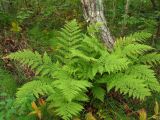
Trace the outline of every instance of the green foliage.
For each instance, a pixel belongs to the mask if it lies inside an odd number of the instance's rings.
[[[41,52],[42,52],[47,49],[51,47],[52,46],[52,42],[54,42],[54,36],[56,35],[56,31],[55,33],[56,30],[47,30],[49,29],[45,27],[38,24],[38,25],[33,26],[32,28],[28,30],[29,39],[29,43],[32,47],[33,48]],[[41,46],[41,49],[38,48]]]
[[[58,55],[58,57],[61,61],[65,63],[69,61],[67,60],[70,60],[70,56],[71,52],[70,50],[79,47],[80,43],[81,42],[83,37],[82,36],[81,31],[80,33],[80,29],[76,21],[77,20],[74,20],[70,22],[63,27],[65,28],[62,28],[60,32],[60,36],[58,38],[58,49],[59,47],[58,51],[60,55]]]
[[[15,114],[16,113],[16,109],[13,108],[14,99],[10,98],[8,98],[7,94],[3,92],[1,92],[0,97],[1,97],[0,104],[0,119],[3,120],[8,120],[13,118],[13,114]]]
[[[98,99],[102,101],[103,103],[105,95],[106,91],[102,88],[98,86],[99,87],[95,86],[92,88],[92,90],[93,96]]]
[[[29,120],[27,119],[32,120],[36,120],[32,117],[28,116],[23,116],[19,115],[19,111],[17,109],[14,105],[15,99],[14,97],[10,97],[10,95],[4,92],[1,92],[0,97],[0,120],[10,120],[14,119],[19,120]]]
[[[13,75],[11,75],[8,71],[1,68],[0,69],[0,79],[1,77],[0,81],[1,85],[0,83],[0,88],[1,92],[4,92],[10,95],[10,96],[14,96],[14,95],[16,91],[17,87],[15,79],[13,79]]]
[[[68,119],[72,117],[73,115],[77,115],[83,108],[83,106],[78,102],[81,101],[87,101],[87,97],[83,94],[86,92],[87,88],[91,86],[91,84],[86,80],[80,79],[76,79],[76,77],[72,76],[71,73],[70,69],[66,65],[62,66],[57,62],[58,63],[53,63],[50,58],[45,52],[43,56],[42,56],[37,52],[33,52],[29,50],[23,50],[25,51],[21,51],[14,53],[12,53],[7,57],[18,61],[22,64],[24,65],[28,65],[31,69],[35,70],[36,74],[40,76],[39,80],[34,80],[30,82],[25,84],[22,88],[20,88],[16,95],[17,97],[16,101],[17,105],[21,105],[23,102],[23,105],[28,105],[33,101],[34,101],[41,96],[48,96],[47,100],[49,103],[49,108],[53,108],[57,114],[58,115],[67,120]],[[68,38],[67,34],[65,39],[65,35],[64,37],[64,41],[66,40],[66,44],[67,48],[66,49],[64,45],[61,49],[65,52],[67,53],[69,49],[68,45],[74,40],[75,40],[80,37],[79,36],[77,29],[77,22],[73,21],[65,26],[69,27],[62,30],[65,31],[70,27],[71,33],[71,37],[70,34]],[[80,95],[79,99],[76,98]],[[65,34],[61,33],[61,36]],[[68,110],[66,109],[71,108]],[[68,41],[69,44],[67,44]]]
[[[65,67],[58,68],[59,66],[52,62],[46,53],[42,56],[40,56],[40,54],[36,52],[34,53],[29,50],[26,50],[11,54],[7,57],[20,61],[22,64],[26,64],[30,66],[34,69],[35,68],[36,73],[40,75],[42,77],[38,78],[42,81],[36,80],[35,82],[35,80],[25,84],[22,88],[19,89],[16,96],[17,96],[16,103],[22,107],[24,108],[21,109],[25,109],[28,108],[24,106],[28,105],[29,108],[29,104],[33,101],[34,101],[41,96],[48,96],[47,102],[48,100],[49,102],[49,108],[55,107],[53,109],[58,108],[54,111],[59,115],[63,117],[61,118],[67,119],[71,118],[71,116],[76,114],[77,112],[78,114],[81,109],[82,111],[83,106],[76,102],[78,100],[75,100],[77,96],[78,96],[86,91],[86,88],[91,86],[89,82],[85,80],[77,80],[71,77],[68,73],[67,69],[65,69]],[[66,107],[63,106],[66,106],[74,108],[73,109],[67,113],[64,114]],[[79,98],[78,101],[82,101]],[[24,107],[21,104],[23,103]],[[79,109],[76,107],[79,106]],[[75,107],[73,106],[71,105],[75,105]]]
[[[115,43],[112,51],[108,51],[99,41],[99,31],[98,27],[103,23],[92,24],[87,28],[88,23],[84,23],[81,0],[0,0],[0,55],[5,56],[6,52],[22,49],[24,43],[33,50],[23,50],[17,54],[10,54],[9,57],[20,62],[26,66],[22,67],[18,62],[13,66],[17,68],[12,68],[9,60],[5,61],[7,67],[11,68],[10,72],[1,67],[0,68],[0,88],[1,92],[5,92],[10,96],[14,96],[17,86],[19,87],[22,83],[25,85],[18,89],[17,96],[16,105],[21,106],[17,113],[22,112],[23,114],[21,117],[13,115],[11,107],[13,106],[14,99],[7,101],[8,98],[4,100],[6,104],[1,107],[0,117],[3,116],[3,119],[11,119],[10,116],[14,116],[12,119],[20,120],[29,119],[27,114],[31,111],[31,102],[35,101],[36,103],[42,96],[50,109],[49,111],[49,118],[42,118],[49,120],[55,118],[55,113],[65,119],[68,119],[79,114],[77,111],[81,111],[83,105],[88,99],[85,93],[89,96],[90,103],[84,106],[85,112],[97,103],[101,110],[105,105],[103,111],[106,117],[107,118],[101,118],[99,115],[97,119],[133,119],[129,116],[131,118],[126,118],[125,110],[119,111],[123,105],[119,103],[114,106],[114,102],[118,99],[118,101],[131,103],[131,110],[133,107],[133,113],[138,109],[145,108],[140,104],[134,104],[130,98],[147,99],[147,104],[143,102],[146,108],[147,114],[152,114],[151,103],[155,98],[159,98],[159,83],[157,77],[159,80],[159,66],[160,56],[159,52],[160,46],[160,35],[159,30],[160,22],[160,0],[103,0],[105,18],[107,18],[107,25],[111,33],[114,38],[121,36]],[[110,96],[110,91],[123,94],[125,99],[121,101],[123,98],[119,97],[111,102],[108,99],[116,96]],[[34,75],[33,70],[36,76],[33,80],[25,84],[22,79],[26,80],[30,74]],[[76,18],[79,22],[81,27],[79,27],[75,20],[69,23],[58,32],[65,22]],[[88,89],[82,87],[92,83],[93,87]],[[70,101],[70,103],[64,105],[65,101]],[[72,104],[77,106],[77,110],[71,105]],[[94,108],[91,108],[94,112],[98,110]],[[147,45],[153,46],[158,49],[155,49]],[[106,103],[111,105],[105,107]],[[28,66],[32,71],[28,71]],[[11,73],[16,74],[16,76],[11,75]],[[83,111],[81,118],[85,114]],[[93,116],[98,115],[93,112]],[[54,98],[56,93],[57,99]],[[63,100],[60,96],[64,96]],[[84,86],[79,86],[80,83]],[[145,97],[153,95],[152,97]],[[48,52],[43,54],[44,51]],[[23,77],[27,74],[26,78]]]
[[[39,98],[39,95],[46,95],[46,94],[51,92],[53,91],[51,87],[52,86],[47,85],[49,84],[44,83],[41,81],[31,81],[33,82],[29,82],[25,84],[22,88],[19,88],[19,90],[16,95],[17,96],[16,101],[17,106],[19,106],[20,105],[22,109],[22,110],[28,107],[29,109],[31,102],[36,100],[36,98]]]
[[[154,65],[155,63],[155,65],[159,63],[160,59],[160,54],[159,54],[155,52],[153,53],[149,53],[143,56],[139,57],[139,62],[141,62],[147,64]]]
[[[144,64],[148,61],[160,63],[159,59],[156,58],[159,57],[159,54],[155,54],[154,58],[147,57],[148,52],[150,55],[154,49],[147,45],[143,44],[150,36],[150,34],[142,32],[140,33],[136,33],[125,38],[121,38],[117,40],[112,51],[107,51],[107,48],[104,47],[94,35],[89,36],[81,33],[80,29],[75,20],[73,20],[65,25],[65,27],[61,29],[60,35],[58,38],[58,46],[57,53],[54,57],[54,61],[45,53],[41,56],[37,51],[33,52],[30,50],[25,50],[10,54],[6,57],[18,61],[24,65],[28,65],[32,69],[33,69],[38,77],[37,77],[32,81],[23,85],[17,93],[16,103],[22,108],[22,103],[26,106],[30,104],[33,101],[35,101],[42,96],[46,97],[47,104],[49,109],[53,111],[58,115],[65,120],[69,120],[74,116],[76,116],[82,111],[83,107],[83,102],[88,100],[88,98],[85,94],[88,90],[89,87],[93,86],[92,90],[91,90],[94,97],[102,101],[104,100],[105,94],[107,92],[114,89],[124,95],[137,99],[144,100],[147,96],[151,96],[152,91],[160,92],[160,87],[159,83],[156,78],[155,73],[151,68],[150,64]],[[23,108],[24,112],[30,106]],[[92,32],[95,30],[91,30]],[[106,88],[102,86],[106,86]]]
[[[118,91],[123,94],[126,94],[131,97],[143,100],[146,96],[150,96],[152,90],[159,92],[160,90],[160,86],[158,81],[157,80],[154,72],[149,65],[139,62],[139,60],[149,52],[153,52],[153,48],[147,45],[141,43],[146,41],[150,34],[142,32],[140,33],[136,33],[125,38],[120,38],[120,40],[117,40],[111,53],[108,52],[104,49],[96,46],[99,44],[97,39],[96,41],[94,36],[90,37],[90,39],[84,39],[83,43],[81,48],[74,50],[72,50],[73,55],[73,59],[78,57],[83,60],[83,69],[81,69],[80,73],[83,73],[83,71],[88,72],[90,73],[85,76],[87,76],[91,79],[95,79],[94,81],[98,83],[106,83],[107,87],[108,92],[109,91],[114,88],[117,92]],[[157,59],[158,56],[159,58],[159,54],[156,54],[152,61],[157,61],[157,63],[160,63]],[[101,79],[95,78],[98,73],[102,75]],[[92,49],[91,52],[89,46],[93,48]],[[96,54],[87,54],[92,52]],[[98,47],[95,50],[94,46]],[[77,60],[78,65],[80,60]],[[145,58],[148,60],[151,58]],[[84,66],[88,66],[89,67],[84,67]],[[83,47],[85,46],[86,48]]]
[[[55,66],[54,68],[55,64],[53,64],[50,58],[47,54],[48,53],[44,53],[44,55],[42,56],[37,52],[33,53],[32,51],[28,50],[23,50],[25,51],[20,51],[12,54],[12,53],[7,57],[11,58],[15,60],[18,60],[21,64],[25,65],[29,65],[27,66],[32,68],[30,69],[34,69],[32,70],[36,69],[36,74],[41,74],[42,76],[47,75],[50,73],[51,76],[52,74],[52,72],[56,70]]]

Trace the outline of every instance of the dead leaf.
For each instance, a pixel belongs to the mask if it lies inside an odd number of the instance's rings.
[[[142,109],[138,111],[139,115],[139,120],[147,120],[147,114],[145,109]]]
[[[95,120],[97,119],[93,116],[92,112],[90,112],[86,114],[86,120]]]

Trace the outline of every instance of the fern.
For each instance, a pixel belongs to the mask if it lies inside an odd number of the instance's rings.
[[[59,54],[57,56],[61,62],[68,62],[67,58],[68,59],[69,59],[70,53],[70,49],[79,47],[80,43],[82,39],[82,35],[80,31],[80,29],[76,21],[77,20],[74,20],[70,22],[64,26],[59,33],[60,33],[60,36],[58,38],[58,45],[59,47],[58,52]]]
[[[127,66],[130,62],[125,58],[119,58],[119,56],[115,54],[111,54],[108,52],[106,50],[103,46],[99,44],[98,40],[94,37],[92,38],[91,36],[90,38],[86,36],[82,44],[84,45],[78,49],[73,49],[71,50],[72,54],[72,59],[74,62],[74,64],[80,64],[80,66],[83,66],[80,72],[80,73],[84,73],[84,77],[86,78],[87,76],[92,79],[95,77],[96,73],[101,73],[101,74],[105,72],[109,73],[114,72],[120,71],[127,68]],[[91,51],[93,51],[93,54],[90,54]],[[78,50],[81,49],[83,50]],[[76,58],[78,57],[79,59]],[[85,74],[86,72],[86,76]],[[80,59],[82,60],[79,60]],[[72,64],[72,61],[71,62]]]
[[[145,64],[156,65],[160,63],[160,54],[159,54],[155,52],[154,53],[150,53],[143,56],[140,56],[139,58],[139,62]]]
[[[65,58],[65,61],[61,64],[57,61],[56,63],[52,62],[51,58],[45,53],[41,56],[37,51],[33,52],[30,50],[25,50],[16,52],[9,55],[7,57],[14,60],[19,61],[22,65],[26,65],[32,69],[36,72],[36,75],[39,75],[38,79],[25,84],[25,85],[21,87],[17,93],[16,105],[20,105],[23,103],[24,106],[19,106],[24,110],[28,108],[27,105],[30,105],[31,102],[36,100],[37,99],[41,96],[48,96],[47,101],[49,102],[48,106],[60,116],[64,119],[67,120],[78,114],[83,108],[82,104],[78,102],[82,102],[88,100],[86,96],[85,95],[85,91],[86,93],[88,87],[91,87],[91,83],[86,80],[82,79],[78,79],[72,75],[74,71],[70,68],[71,66],[64,65],[69,62],[72,57],[70,57],[70,48],[71,46],[75,48],[76,45],[79,44],[80,39],[79,28],[77,25],[76,21],[72,21],[72,22],[67,24],[60,34],[61,34],[61,38],[59,40],[60,50],[58,55],[61,57]],[[79,99],[81,100],[77,100],[77,97],[81,98]]]
[[[159,54],[153,53],[154,49],[147,45],[143,44],[150,36],[150,34],[142,32],[131,35],[127,37],[121,38],[117,40],[112,51],[108,51],[98,39],[94,35],[89,33],[90,36],[82,34],[78,25],[76,21],[74,20],[65,25],[65,27],[61,29],[60,35],[58,39],[59,47],[57,54],[53,57],[55,62],[53,62],[49,56],[45,52],[42,56],[37,52],[33,52],[29,50],[25,50],[9,54],[8,58],[18,61],[23,65],[27,65],[37,73],[36,75],[39,75],[38,79],[30,82],[21,87],[17,93],[17,102],[20,106],[23,102],[25,106],[26,105],[31,103],[31,101],[34,101],[41,96],[47,96],[46,100],[49,108],[62,118],[65,120],[68,120],[77,115],[82,111],[83,107],[83,102],[88,100],[86,93],[90,87],[94,87],[89,91],[92,91],[92,95],[99,100],[104,101],[105,93],[111,90],[119,91],[122,94],[135,98],[142,100],[149,96],[151,96],[153,91],[160,92],[160,86],[155,74],[149,64],[156,63],[160,63]],[[106,89],[102,88],[100,86],[106,86]],[[92,32],[91,28],[89,32]]]
[[[107,90],[109,91],[114,88],[115,88],[116,91],[120,91],[120,93],[125,94],[126,94],[130,97],[131,97],[143,100],[146,96],[150,96],[151,95],[150,90],[149,88],[148,90],[146,83],[145,85],[145,80],[136,78],[135,79],[134,75],[126,75],[122,73],[117,73],[119,74],[113,74],[109,76],[105,76],[98,81],[98,83],[106,83],[107,85]]]
[[[124,49],[123,48],[127,45],[132,44],[142,43],[146,41],[146,39],[147,41],[149,37],[150,39],[151,35],[150,33],[142,32],[138,32],[136,33],[135,33],[126,37],[117,39],[114,45],[114,49],[116,50],[120,48]]]
[[[151,69],[150,68],[152,67],[145,65],[136,65],[134,66],[129,68],[127,72],[129,72],[129,74],[134,76],[136,78],[145,80],[144,82],[147,86],[149,88],[152,90],[159,92],[160,92],[160,85],[156,78],[154,71]]]
[[[8,58],[18,61],[23,65],[26,65],[32,69],[35,70],[36,74],[40,74],[42,76],[48,75],[52,76],[52,73],[57,69],[57,65],[52,63],[51,59],[50,58],[47,54],[48,53],[44,53],[44,55],[42,56],[37,52],[33,52],[30,50],[22,50],[24,51],[19,51],[15,53],[11,53],[11,54],[7,56]]]
[[[139,60],[147,58],[148,57],[145,57],[147,52],[150,52],[154,50],[153,48],[147,45],[142,44],[142,41],[143,42],[150,37],[149,33],[140,32],[142,33],[136,33],[127,37],[123,38],[121,38],[116,42],[114,47],[110,54],[107,50],[100,46],[98,41],[94,36],[86,37],[82,43],[83,45],[79,51],[79,49],[73,50],[72,51],[73,59],[75,56],[77,64],[79,64],[77,57],[83,61],[84,62],[80,64],[84,67],[81,71],[82,74],[84,70],[86,74],[87,75],[84,74],[85,78],[87,76],[91,79],[95,78],[97,73],[99,73],[102,75],[108,73],[108,78],[110,79],[106,79],[104,83],[106,83],[107,87],[108,92],[109,91],[114,88],[115,88],[116,91],[120,91],[120,93],[124,94],[128,94],[129,97],[131,97],[139,99],[144,100],[146,96],[150,96],[151,95],[151,91],[155,91],[159,92],[159,88],[160,86],[158,81],[157,80],[153,71],[150,67],[146,66],[144,66],[138,62]],[[158,58],[154,59],[160,55],[156,54],[152,61],[158,61],[159,63]],[[135,72],[134,73],[130,72],[131,68],[135,68]],[[123,74],[119,76],[119,75],[122,71],[124,73]],[[99,81],[97,78],[96,82],[99,83]],[[93,55],[88,53],[93,52]],[[144,64],[146,62],[142,60]],[[99,88],[99,92],[101,91]],[[75,65],[75,60],[74,63]],[[129,66],[134,66],[132,67]],[[145,73],[146,70],[146,75]]]
[[[86,91],[86,88],[89,87],[90,87],[90,83],[88,83],[88,82],[84,80],[85,81],[79,80],[81,81],[75,80],[57,80],[53,82],[53,86],[54,86],[61,90],[64,96],[69,102],[72,101],[73,97],[74,99],[75,97],[76,96],[81,92],[84,90]]]
[[[35,100],[41,96],[39,95],[47,95],[51,92],[52,93],[54,91],[52,87],[48,84],[46,82],[38,81],[32,81],[30,82],[29,82],[24,85],[20,88],[19,88],[17,93],[16,94],[16,105],[21,107],[21,109],[26,110],[24,109],[29,108],[27,107],[31,105],[29,104],[33,101],[37,101]]]
[[[151,33],[143,32],[137,32],[127,37],[129,39],[127,40],[131,40],[135,42],[138,42],[142,43],[149,39],[152,35]]]
[[[53,112],[55,112],[65,120],[69,120],[69,119],[73,117],[71,116],[75,116],[79,114],[79,112],[81,112],[83,108],[83,105],[79,103],[85,101],[86,101],[89,99],[85,96],[87,95],[81,94],[80,96],[80,94],[76,96],[73,100],[69,102],[70,101],[66,100],[62,92],[60,91],[58,90],[60,89],[55,89],[56,92],[48,97],[47,100],[48,103],[49,101],[49,109],[55,109],[55,111]]]
[[[57,103],[56,102],[55,107],[59,108],[54,112],[57,112],[59,116],[63,116],[61,117],[66,120],[71,120],[68,118],[71,118],[73,114],[75,117],[81,110],[82,112],[83,106],[78,103],[72,102],[66,103],[68,102],[64,103],[64,102],[59,104]]]
[[[144,52],[152,50],[153,48],[147,45],[137,44],[130,44],[125,47],[124,48],[122,52],[123,55],[126,55],[132,57],[133,56],[142,55]]]
[[[61,114],[65,111],[60,111],[58,110],[63,110],[62,105],[73,105],[77,106],[76,101],[74,104],[74,99],[80,94],[84,93],[87,89],[87,87],[89,87],[92,85],[86,80],[76,80],[70,76],[70,69],[68,69],[64,66],[60,69],[58,64],[52,62],[51,60],[46,53],[42,56],[41,56],[36,52],[32,52],[28,50],[25,50],[20,52],[10,54],[8,57],[15,60],[20,61],[23,65],[24,63],[26,64],[32,68],[32,65],[37,65],[37,68],[35,68],[36,72],[40,73],[41,78],[40,76],[41,81],[32,81],[26,84],[20,88],[16,95],[17,97],[16,101],[17,105],[21,105],[23,103],[22,109],[27,108],[27,105],[41,96],[48,96],[50,100],[54,102],[56,106],[57,110],[57,115],[61,115],[66,120],[70,118],[76,113],[80,112],[76,107],[72,106],[69,107],[76,108],[67,114]],[[60,106],[56,105],[60,101],[56,99],[55,98],[55,94],[60,91],[59,98],[65,100],[60,103],[62,106]],[[20,56],[25,56],[25,59],[21,58]],[[34,56],[35,54],[35,58],[31,57]],[[46,79],[45,77],[50,77]],[[54,96],[53,98],[50,96]],[[83,108],[82,105],[81,108]],[[54,103],[49,103],[52,104]]]

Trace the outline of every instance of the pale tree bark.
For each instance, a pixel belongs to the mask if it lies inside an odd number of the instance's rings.
[[[107,24],[107,23],[106,19],[104,15],[103,0],[81,0],[83,8],[84,13],[84,17],[87,22],[90,23],[102,23],[101,27],[100,28],[100,34],[103,41],[106,45],[108,48],[112,48],[114,43],[114,41],[113,37],[112,37],[108,27]]]

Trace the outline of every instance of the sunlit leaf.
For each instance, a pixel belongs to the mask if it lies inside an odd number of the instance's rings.
[[[138,114],[139,112],[139,120],[147,120],[147,114],[145,110],[146,109],[143,109],[139,110]]]
[[[86,114],[86,120],[95,120],[97,119],[93,116],[92,112],[90,112]]]
[[[22,29],[17,22],[12,22],[11,25],[11,31],[16,32],[20,32]]]

